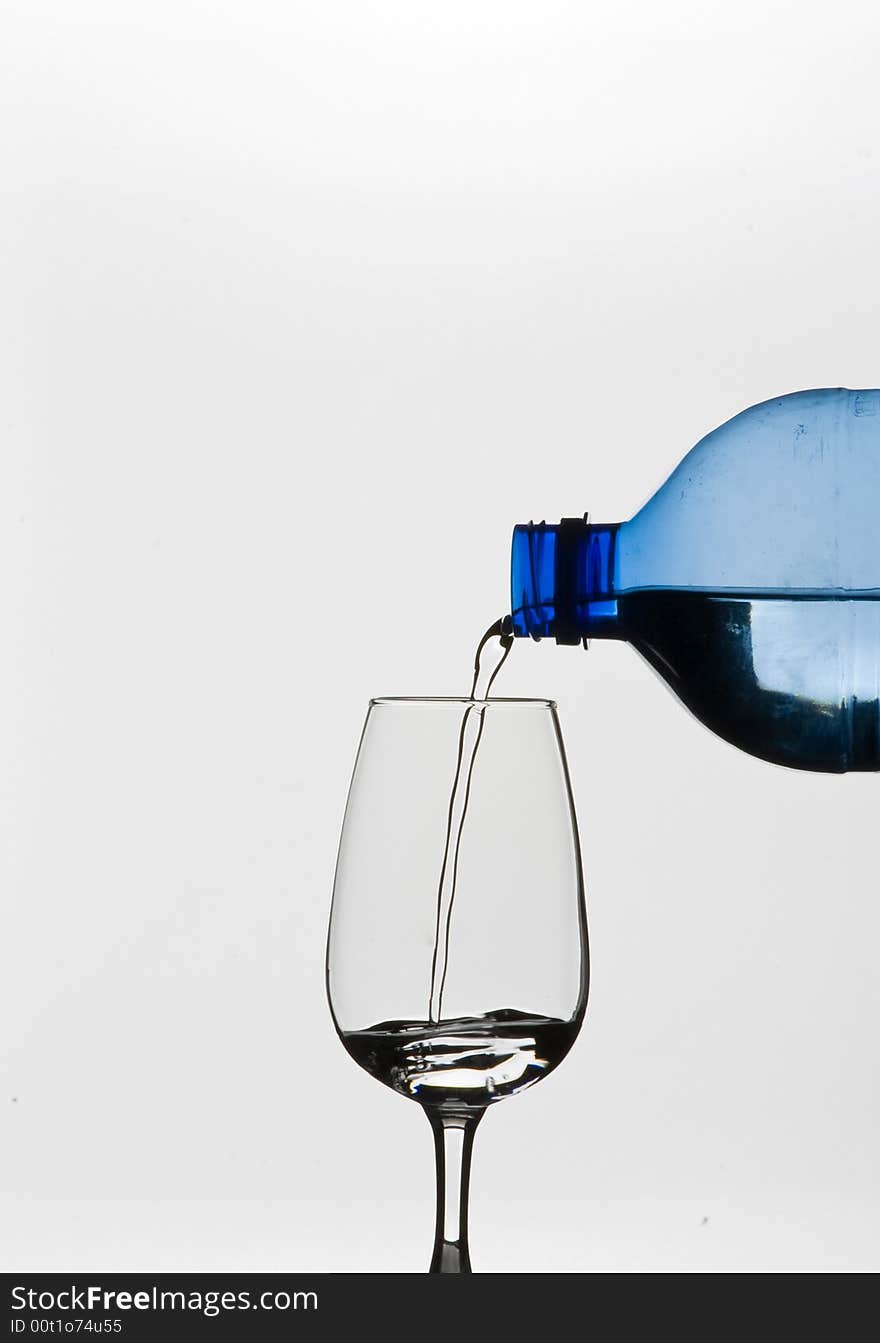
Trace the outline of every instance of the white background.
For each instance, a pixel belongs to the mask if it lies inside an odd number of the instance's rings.
[[[335,1040],[323,995],[324,939],[338,832],[365,702],[371,693],[464,691],[474,639],[505,607],[511,524],[589,510],[595,521],[630,517],[697,438],[748,404],[804,386],[878,384],[880,15],[875,4],[755,3],[270,2],[6,0],[0,41],[0,517],[2,817],[2,1267],[22,1269],[424,1269],[433,1228],[431,1139],[423,1117],[357,1069]],[[593,997],[581,1040],[556,1077],[489,1116],[476,1139],[471,1234],[473,1261],[482,1270],[878,1268],[878,778],[803,776],[757,762],[709,735],[625,645],[577,650],[518,644],[503,691],[559,698],[582,826],[594,963]]]

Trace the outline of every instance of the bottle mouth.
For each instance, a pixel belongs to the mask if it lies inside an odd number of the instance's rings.
[[[511,622],[515,636],[539,639],[553,635],[556,617],[555,580],[557,545],[557,529],[555,525],[542,522],[516,526],[513,533],[511,557]]]
[[[584,636],[579,613],[583,587],[582,562],[589,534],[587,518],[564,518],[557,524],[532,524],[515,526],[512,547],[511,593],[513,633],[534,638],[553,637],[557,643],[579,644]]]
[[[514,635],[538,640],[550,636],[559,644],[577,645],[616,614],[614,595],[614,569],[616,526],[593,525],[583,518],[563,518],[558,524],[538,523],[521,524],[514,527],[511,555],[511,627]]]

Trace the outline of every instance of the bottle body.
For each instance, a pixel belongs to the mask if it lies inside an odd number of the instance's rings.
[[[637,515],[626,523],[605,526],[574,520],[515,528],[512,565],[512,623],[514,634],[571,643],[604,638],[626,639],[639,651],[693,713],[720,736],[756,756],[787,766],[829,772],[880,768],[880,392],[830,389],[793,394],[752,408],[703,439]]]

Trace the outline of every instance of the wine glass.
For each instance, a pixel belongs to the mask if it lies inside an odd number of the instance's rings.
[[[437,1217],[431,1272],[470,1272],[467,1227],[468,1183],[473,1134],[487,1108],[545,1078],[567,1054],[583,1021],[588,989],[588,952],[579,838],[556,705],[543,699],[388,698],[371,700],[358,752],[340,840],[328,937],[326,986],[334,1022],[342,1042],[357,1063],[385,1085],[422,1105],[434,1132],[437,1175]]]

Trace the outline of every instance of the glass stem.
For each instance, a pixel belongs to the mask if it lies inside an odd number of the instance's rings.
[[[425,1110],[434,1134],[437,1182],[437,1207],[435,1241],[429,1273],[471,1273],[468,1245],[467,1221],[470,1166],[474,1133],[484,1111],[480,1109],[468,1114],[454,1115]]]

